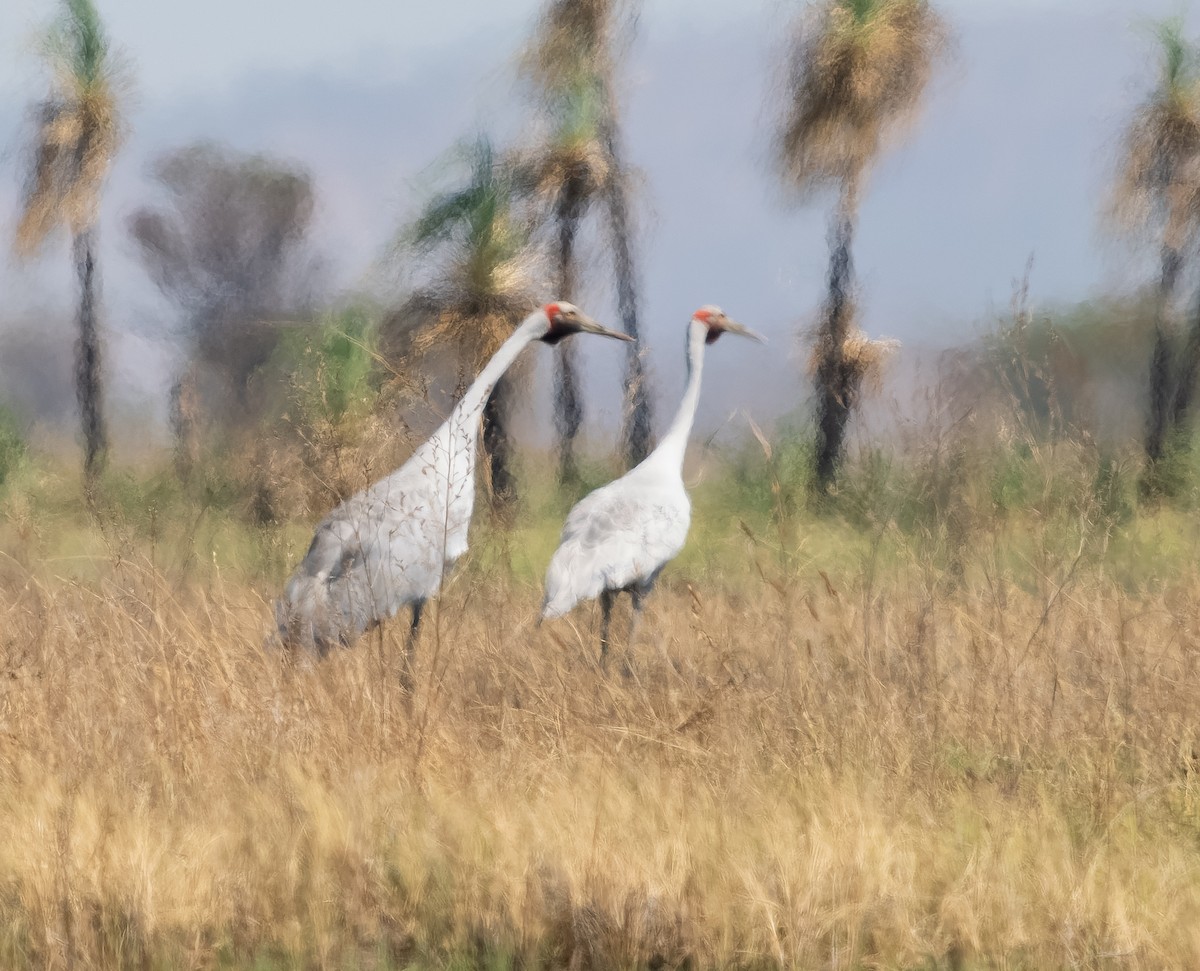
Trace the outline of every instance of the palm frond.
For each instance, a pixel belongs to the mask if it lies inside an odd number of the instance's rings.
[[[547,112],[551,126],[550,132],[533,147],[525,149],[515,155],[510,166],[516,192],[533,199],[546,211],[582,211],[608,187],[613,174],[613,168],[602,139],[605,107],[602,87],[594,76],[579,76],[567,83],[554,98],[547,98]]]
[[[415,247],[428,250],[448,240],[463,224],[468,223],[481,204],[482,193],[478,186],[470,186],[463,190],[447,193],[434,198],[405,234]]]
[[[390,329],[410,334],[404,343],[422,355],[438,344],[455,346],[473,369],[489,357],[534,304],[532,293],[540,259],[530,244],[530,230],[517,213],[515,179],[508,160],[498,158],[490,142],[482,137],[458,147],[450,160],[458,170],[466,169],[464,183],[437,195],[402,235],[408,249],[422,256],[432,265],[433,280],[408,302]],[[398,347],[394,333],[389,344]]]
[[[1181,17],[1167,19],[1158,23],[1156,31],[1161,48],[1162,62],[1161,82],[1163,91],[1167,93],[1177,91],[1191,80],[1196,58],[1196,54],[1184,35],[1184,25]]]
[[[521,72],[542,92],[551,96],[580,76],[607,76],[611,67],[614,46],[622,15],[626,12],[627,0],[550,0],[538,21],[532,42],[522,54],[520,61]]]
[[[847,180],[863,170],[876,157],[885,139],[913,120],[936,58],[948,43],[949,31],[928,0],[823,0],[797,27],[792,50],[790,72],[777,151],[782,174],[797,190],[804,191]]]
[[[1113,224],[1124,231],[1161,233],[1165,245],[1179,249],[1200,232],[1200,70],[1196,48],[1184,38],[1180,21],[1170,19],[1157,27],[1161,68],[1155,88],[1134,113],[1123,136],[1116,180],[1109,200],[1108,215]]]
[[[900,348],[900,341],[889,338],[872,339],[856,327],[852,327],[842,343],[838,357],[847,377],[846,386],[856,389],[864,386],[875,394],[881,392],[888,366]],[[815,341],[812,346],[807,364],[808,374],[817,376],[826,352],[820,341]]]
[[[63,0],[62,14],[48,34],[44,53],[51,72],[51,93],[35,110],[36,132],[31,144],[29,169],[24,190],[22,211],[16,234],[17,251],[28,256],[59,226],[65,225],[76,234],[95,220],[100,190],[124,134],[118,105],[125,85],[124,73],[111,51],[98,14],[92,0]]]
[[[64,0],[65,11],[57,30],[62,36],[61,43],[68,58],[72,75],[89,85],[102,81],[107,73],[109,61],[109,45],[97,10],[92,0]]]

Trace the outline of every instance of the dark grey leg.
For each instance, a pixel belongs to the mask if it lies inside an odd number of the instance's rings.
[[[634,644],[640,625],[645,596],[649,590],[649,584],[639,588],[635,587],[628,588],[632,602],[632,607],[628,638],[622,661],[622,673],[626,678],[633,677],[632,661]]]
[[[601,668],[606,667],[609,649],[609,633],[612,608],[615,594],[611,591],[605,590],[599,596],[602,613],[600,641],[601,647]]]
[[[401,684],[405,690],[411,692],[413,688],[416,643],[418,638],[420,622],[425,604],[424,599],[412,603],[412,616],[409,634],[407,639],[404,663],[401,675]]]
[[[644,597],[648,590],[630,589],[633,607],[631,619],[628,642],[628,648],[632,648],[640,623],[642,615]]]

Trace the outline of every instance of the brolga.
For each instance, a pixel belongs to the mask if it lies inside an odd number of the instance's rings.
[[[601,665],[607,664],[611,611],[618,593],[629,592],[634,609],[629,638],[634,635],[644,602],[663,568],[684,547],[690,523],[691,509],[682,474],[684,455],[698,405],[705,348],[726,332],[765,342],[761,336],[728,318],[720,309],[709,304],[696,312],[688,323],[686,351],[688,378],[681,405],[667,433],[649,456],[625,475],[587,495],[569,512],[559,544],[547,570],[542,620],[560,617],[581,601],[599,598],[602,613],[600,639]]]
[[[537,340],[552,345],[576,333],[596,334],[627,341],[632,338],[599,325],[568,302],[548,304],[527,317],[497,351],[435,433],[397,471],[338,505],[317,527],[308,552],[287,583],[274,612],[283,643],[326,654],[332,647],[347,644],[409,605],[413,609],[405,659],[404,683],[411,688],[413,654],[424,605],[438,592],[445,572],[467,551],[469,526],[475,499],[475,462],[482,411],[495,385],[527,345]]]

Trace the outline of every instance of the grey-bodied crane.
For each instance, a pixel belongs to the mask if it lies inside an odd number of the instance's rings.
[[[292,575],[274,609],[283,643],[325,654],[331,647],[348,644],[407,605],[412,608],[405,669],[405,684],[410,684],[413,653],[424,604],[439,591],[444,573],[466,552],[475,495],[475,461],[482,410],[498,380],[532,341],[555,344],[575,333],[596,334],[627,341],[632,338],[601,326],[567,302],[548,304],[527,317],[493,356],[440,427],[397,471],[340,504],[318,525],[306,556]]]
[[[599,597],[601,609],[601,664],[606,663],[609,646],[609,629],[613,602],[620,592],[631,593],[635,626],[645,599],[665,565],[683,548],[690,525],[691,507],[682,476],[684,454],[698,405],[705,347],[727,332],[763,342],[763,337],[728,318],[719,308],[708,304],[695,313],[688,324],[686,350],[688,378],[682,402],[669,429],[651,455],[623,476],[589,494],[571,510],[546,575],[542,620],[563,616],[581,601]]]

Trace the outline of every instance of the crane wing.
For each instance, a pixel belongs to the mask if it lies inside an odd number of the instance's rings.
[[[336,507],[317,528],[308,553],[287,584],[275,613],[284,640],[324,651],[334,645],[348,642],[408,604],[423,601],[437,593],[445,567],[464,553],[474,500],[473,436],[459,433],[448,422],[397,471]]]
[[[560,543],[548,567],[543,616],[551,619],[569,611],[578,601],[595,597],[605,590],[620,590],[648,582],[683,548],[690,522],[690,503],[683,489],[652,487],[627,476],[591,493],[573,508],[565,523]]]

